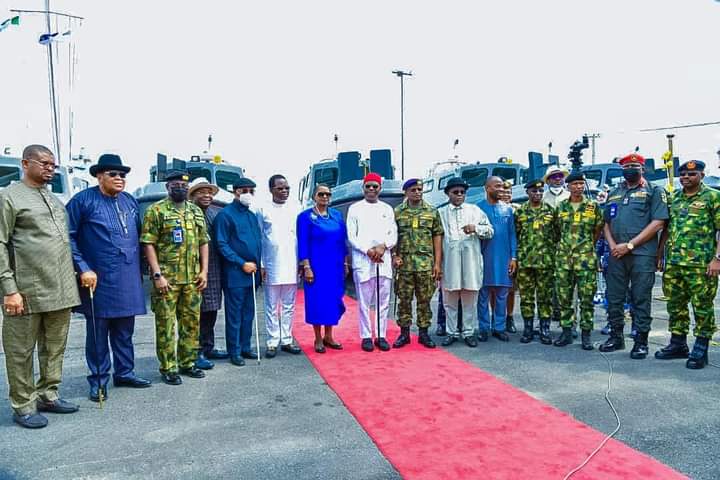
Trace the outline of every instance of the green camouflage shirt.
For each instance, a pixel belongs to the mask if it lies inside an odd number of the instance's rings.
[[[678,190],[671,199],[666,256],[666,264],[693,267],[705,267],[711,261],[715,254],[716,244],[716,231],[720,230],[720,193],[702,184],[700,190],[692,196],[685,195],[682,190]]]
[[[544,202],[537,208],[532,208],[529,201],[518,208],[515,214],[515,223],[518,242],[518,258],[519,268],[531,268],[544,269],[553,268],[557,241],[557,232],[554,220],[554,208]]]
[[[434,254],[433,237],[443,235],[444,231],[438,211],[427,203],[423,201],[417,209],[412,207],[405,201],[395,208],[395,218],[398,229],[398,240],[395,250],[403,260],[403,264],[398,270],[406,272],[421,272],[432,271],[434,260]]]
[[[560,202],[555,212],[555,221],[559,236],[559,241],[555,250],[556,269],[574,270],[596,269],[597,263],[595,252],[595,246],[596,234],[604,224],[603,214],[598,204],[594,201],[584,198],[575,211],[569,199]]]
[[[188,284],[193,282],[200,271],[199,247],[209,242],[204,215],[200,208],[189,202],[185,202],[184,207],[178,209],[170,199],[166,198],[150,206],[145,213],[140,243],[154,244],[157,253],[159,265],[164,276],[170,284]],[[174,231],[177,227],[182,227],[182,243],[174,243]]]

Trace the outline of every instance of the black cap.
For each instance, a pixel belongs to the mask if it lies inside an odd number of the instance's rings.
[[[166,174],[165,181],[168,182],[175,180],[189,181],[189,173],[185,170],[169,170]]]
[[[530,181],[525,184],[524,188],[527,190],[533,188],[541,188],[544,186],[544,182],[540,177],[539,179],[535,179]]]
[[[99,157],[97,164],[90,167],[89,172],[92,176],[97,176],[98,173],[111,170],[119,171],[127,173],[131,170],[131,168],[123,165],[120,157],[115,154],[104,154]]]
[[[678,171],[686,171],[699,172],[703,172],[706,166],[704,162],[699,160],[692,160],[685,162],[679,166]]]
[[[468,189],[468,185],[466,181],[459,177],[454,177],[449,180],[444,188],[444,192],[447,194],[450,189],[456,187],[461,187],[465,189],[466,190]]]
[[[572,172],[565,178],[565,183],[568,184],[575,181],[582,181],[584,182],[586,180],[584,174],[581,172]]]
[[[256,186],[255,182],[254,182],[250,179],[245,177],[241,177],[237,182],[233,184],[233,190],[236,190],[240,188],[255,188]]]

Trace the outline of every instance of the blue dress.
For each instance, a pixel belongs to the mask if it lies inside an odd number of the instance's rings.
[[[298,258],[300,261],[308,259],[315,277],[313,284],[304,282],[305,302],[305,320],[308,324],[331,326],[337,325],[345,310],[343,301],[345,280],[345,257],[347,253],[347,232],[345,223],[340,211],[328,207],[328,217],[317,215],[312,208],[302,212],[297,219]]]

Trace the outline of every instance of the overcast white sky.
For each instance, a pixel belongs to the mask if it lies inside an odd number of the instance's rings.
[[[205,149],[208,132],[214,134],[214,152],[245,168],[247,175],[263,183],[273,172],[285,173],[294,184],[311,163],[334,153],[333,134],[339,133],[341,150],[391,148],[400,174],[399,81],[390,71],[399,68],[415,72],[406,82],[406,177],[423,174],[432,163],[449,158],[453,139],[460,138],[459,154],[465,161],[493,161],[503,154],[526,164],[528,150],[546,151],[550,139],[563,158],[569,145],[584,132],[601,132],[597,154],[603,161],[641,146],[641,153],[658,158],[666,148],[665,132],[639,135],[637,129],[720,120],[720,2],[709,0],[520,0],[419,2],[382,0],[346,1],[91,1],[51,0],[51,8],[86,17],[81,28],[72,29],[79,55],[78,78],[73,97],[76,116],[74,144],[94,156],[105,150],[117,151],[132,168],[130,186],[143,184],[157,151],[188,157]],[[0,147],[12,146],[17,154],[25,143],[51,143],[46,52],[36,39],[44,30],[44,18],[23,15],[21,25],[0,32]],[[720,148],[720,126],[677,130],[676,143],[680,156],[704,159],[717,171],[716,149]],[[0,21],[9,17],[8,8],[43,9],[44,0],[0,0]],[[60,89],[66,101],[67,60],[61,62]]]

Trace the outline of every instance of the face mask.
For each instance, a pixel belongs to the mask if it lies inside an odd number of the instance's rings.
[[[623,176],[625,180],[631,183],[635,183],[640,179],[641,173],[640,169],[634,168],[623,169]]]
[[[183,201],[187,198],[188,191],[188,187],[174,187],[170,189],[169,194],[170,197],[174,202],[179,203]]]
[[[562,186],[552,186],[548,189],[554,194],[557,195],[561,193],[564,189]]]
[[[241,204],[247,207],[249,207],[252,203],[253,198],[253,194],[249,193],[243,193],[239,195],[238,200]]]

